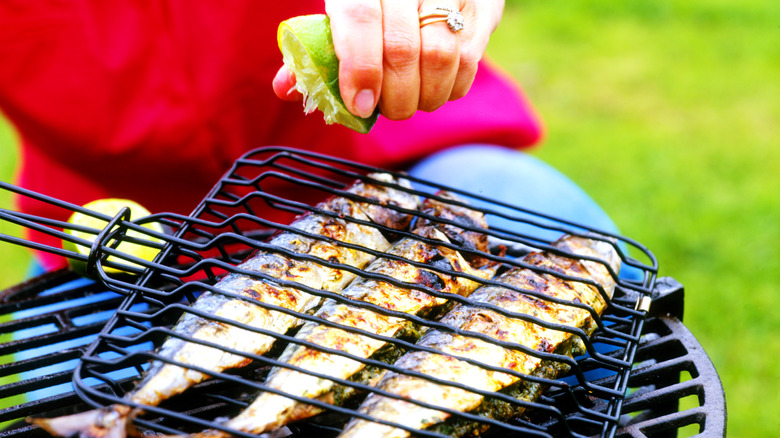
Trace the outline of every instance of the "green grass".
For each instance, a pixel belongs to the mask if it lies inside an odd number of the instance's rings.
[[[780,428],[780,369],[775,358],[780,357],[780,311],[780,142],[780,2],[696,0],[692,1],[578,2],[546,1],[509,1],[503,23],[490,43],[489,55],[520,81],[547,123],[547,139],[535,154],[571,176],[609,212],[624,234],[646,244],[659,259],[660,274],[678,279],[686,286],[686,322],[709,353],[724,382],[729,412],[728,435],[736,437],[775,436]]]
[[[23,280],[29,266],[30,256],[28,250],[0,241],[0,291]],[[14,130],[0,117],[0,181],[7,182],[13,182],[13,177],[18,159],[18,138]],[[0,233],[17,237],[21,236],[21,228],[0,219]],[[0,190],[0,208],[13,209],[13,200],[11,194],[5,190]]]
[[[0,291],[23,280],[29,265],[30,255],[25,249],[17,247],[0,242]],[[14,131],[0,117],[0,181],[10,182],[18,159],[17,145],[18,141]],[[20,228],[0,220],[0,234],[19,236],[21,232]],[[24,401],[23,396],[13,396],[0,400],[0,409],[5,408]],[[13,205],[10,193],[0,189],[0,208],[9,208]],[[0,386],[16,381],[17,375],[0,377]],[[0,344],[11,340],[9,334],[0,332]],[[13,355],[0,356],[0,364],[13,361]],[[0,430],[9,424],[0,422]],[[4,317],[0,317],[0,323],[6,322]]]
[[[534,153],[563,171],[583,187],[609,212],[624,234],[643,243],[658,257],[661,275],[674,277],[686,286],[686,322],[709,353],[724,382],[729,412],[729,437],[775,436],[780,427],[780,369],[775,358],[780,357],[780,310],[780,110],[780,2],[749,0],[611,1],[509,0],[505,19],[488,47],[490,56],[522,84],[546,121],[547,139]],[[21,281],[28,261],[23,250],[0,244],[0,288]],[[9,181],[16,158],[14,135],[5,126],[0,131],[0,180]],[[0,207],[8,207],[11,198],[0,191]],[[0,223],[0,233],[9,229]]]

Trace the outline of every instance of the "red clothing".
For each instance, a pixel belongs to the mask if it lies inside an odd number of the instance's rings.
[[[452,145],[481,142],[524,148],[540,139],[540,124],[519,89],[508,79],[483,64],[469,95],[432,113],[419,113],[403,123],[381,119],[369,135],[358,134],[341,126],[325,125],[319,112],[305,117],[300,103],[283,102],[274,96],[270,83],[282,61],[275,41],[278,22],[296,15],[323,12],[322,0],[270,2],[252,0],[220,1],[49,1],[5,0],[0,5],[0,107],[22,137],[22,160],[18,183],[24,187],[80,205],[97,198],[118,197],[134,199],[154,211],[190,212],[238,156],[253,148],[272,144],[303,148],[389,168],[400,166]],[[22,200],[17,208],[30,213],[61,219],[63,214]],[[48,259],[48,268],[63,264],[61,260]]]

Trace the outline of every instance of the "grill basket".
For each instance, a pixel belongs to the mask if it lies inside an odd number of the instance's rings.
[[[624,410],[631,378],[657,279],[657,264],[651,252],[633,240],[408,176],[303,151],[281,148],[262,148],[242,156],[189,216],[161,213],[131,223],[125,211],[104,220],[110,222],[103,230],[79,230],[97,235],[89,257],[3,235],[2,240],[80,260],[98,284],[69,273],[56,273],[58,281],[68,286],[37,297],[29,315],[23,300],[4,310],[16,313],[13,320],[3,323],[5,333],[30,332],[4,343],[2,377],[19,379],[0,388],[9,400],[35,389],[46,389],[48,393],[0,410],[0,422],[41,415],[49,417],[120,403],[144,410],[135,420],[137,430],[171,434],[192,433],[211,428],[243,436],[256,436],[224,427],[223,420],[237,415],[260,392],[269,389],[263,384],[270,367],[285,365],[276,359],[287,343],[296,342],[293,331],[283,334],[260,331],[228,319],[198,313],[203,317],[277,338],[273,349],[262,355],[230,351],[248,358],[246,366],[217,373],[187,365],[212,377],[157,406],[136,405],[122,398],[154,360],[172,361],[159,355],[158,347],[171,336],[190,342],[209,344],[175,333],[171,328],[184,314],[200,312],[190,306],[206,290],[223,293],[213,285],[230,272],[262,279],[262,275],[237,266],[255,251],[284,252],[266,244],[269,237],[280,232],[302,233],[288,225],[295,216],[308,213],[329,215],[314,205],[329,196],[354,197],[344,190],[355,179],[383,185],[369,174],[382,171],[411,181],[414,188],[392,186],[425,197],[441,189],[456,193],[469,207],[484,213],[489,224],[490,253],[479,254],[508,268],[518,265],[517,257],[533,251],[557,251],[550,244],[564,233],[609,242],[620,256],[622,269],[613,295],[602,315],[593,314],[597,327],[592,334],[565,327],[552,327],[582,339],[586,350],[572,359],[557,353],[527,352],[549,362],[565,362],[571,370],[555,379],[525,375],[522,380],[540,384],[547,390],[535,401],[519,401],[504,393],[487,394],[523,410],[523,414],[501,421],[453,411],[453,416],[490,425],[490,436],[614,436],[627,422]],[[291,436],[335,436],[349,419],[356,416],[361,395],[339,406],[311,400],[326,411],[308,420],[288,425]],[[71,227],[66,223],[3,210],[0,219],[88,246],[60,229]],[[117,249],[118,243],[128,241],[161,250],[153,263],[126,255]],[[82,208],[5,184],[3,189],[72,211],[86,212]],[[269,279],[323,297],[366,308],[366,302],[345,299],[339,294]],[[376,274],[299,254],[285,255],[337,267],[366,278]],[[433,319],[394,314],[415,321],[418,327],[448,328]],[[388,344],[408,351],[419,347],[403,338],[386,338]],[[35,427],[16,423],[5,434],[12,436],[35,431]],[[355,387],[363,395],[375,389],[349,380],[338,380],[339,385]],[[361,361],[376,367],[404,372],[373,357]],[[409,231],[380,230],[390,238],[417,237]],[[141,226],[145,222],[158,222],[167,231],[162,234]],[[317,321],[310,313],[291,313],[302,321]],[[416,436],[442,436],[436,432],[412,430]],[[53,372],[40,371],[42,363],[59,369]],[[257,306],[290,313],[255,300]],[[110,268],[118,268],[132,274],[111,274]],[[465,298],[452,298],[465,304],[480,305]],[[382,280],[402,286],[396,279],[379,276]],[[511,315],[536,322],[531,315]],[[25,293],[36,294],[41,290],[34,286]],[[69,302],[66,312],[56,305]],[[564,278],[590,284],[588,279]],[[582,309],[582,303],[563,303]],[[495,341],[506,348],[518,347]],[[133,229],[137,237],[126,236]],[[75,393],[66,384],[71,380]]]

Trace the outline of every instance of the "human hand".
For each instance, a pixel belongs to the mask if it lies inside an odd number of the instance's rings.
[[[330,18],[334,47],[340,61],[339,74],[340,92],[347,108],[353,115],[368,117],[377,105],[384,116],[393,120],[409,119],[417,110],[430,112],[442,106],[445,102],[463,97],[468,91],[476,75],[478,61],[482,58],[490,37],[500,21],[505,0],[325,0],[326,12]],[[445,22],[434,22],[420,27],[420,16],[440,7],[462,11],[465,27],[457,32],[451,31]],[[286,67],[281,67],[273,83],[276,95],[285,100],[301,100],[300,93],[290,92],[296,80]]]

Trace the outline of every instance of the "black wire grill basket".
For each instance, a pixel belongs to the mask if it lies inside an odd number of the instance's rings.
[[[347,298],[334,291],[318,289],[249,269],[241,263],[259,253],[273,253],[294,260],[336,268],[358,278],[371,278],[425,293],[442,295],[434,286],[413,284],[330,259],[292,252],[268,243],[270,237],[285,233],[316,241],[329,241],[375,257],[389,257],[382,251],[316,234],[288,225],[303,215],[319,215],[374,228],[389,241],[423,238],[405,229],[392,229],[378,223],[323,210],[317,203],[331,197],[342,197],[412,216],[412,224],[424,220],[487,234],[488,251],[437,242],[468,257],[480,257],[497,266],[498,275],[517,266],[597,288],[607,304],[601,315],[579,302],[561,302],[529,290],[519,291],[541,301],[590,311],[593,331],[547,323],[532,315],[505,314],[569,334],[580,346],[570,352],[523,350],[559,371],[555,375],[522,374],[520,383],[543,390],[539,396],[519,399],[508,390],[483,394],[486,401],[497,400],[511,412],[494,419],[475,412],[450,412],[450,417],[490,436],[615,436],[657,275],[657,261],[649,250],[631,239],[402,174],[299,150],[272,147],[255,150],[239,159],[189,216],[161,212],[135,221],[125,209],[112,218],[4,183],[2,189],[68,210],[92,215],[107,222],[103,229],[77,229],[95,236],[94,241],[80,239],[66,231],[72,224],[5,210],[0,211],[0,218],[92,249],[84,254],[40,245],[25,239],[1,236],[2,240],[68,257],[84,265],[86,274],[122,298],[104,302],[109,314],[96,337],[76,363],[71,382],[79,400],[95,408],[120,404],[135,409],[134,428],[139,433],[183,434],[213,429],[239,436],[257,436],[226,426],[225,420],[243,411],[261,392],[276,391],[263,384],[271,368],[287,366],[278,357],[290,342],[316,349],[321,347],[295,338],[297,325],[278,333],[219,316],[192,305],[204,294],[220,294],[306,322],[321,322],[312,311],[294,311],[223,290],[218,283],[229,276],[242,276],[406,320],[417,332],[453,330],[438,319],[456,305],[485,306],[466,297],[449,295],[441,311],[423,315],[410,315]],[[562,235],[578,236],[610,245],[620,259],[620,271],[608,270],[616,285],[611,297],[592,280],[522,263],[522,255],[541,251],[607,267],[607,261],[560,250],[553,242]],[[302,399],[323,413],[286,425],[283,433],[294,436],[337,436],[350,418],[372,419],[357,408],[371,392],[393,396],[360,379],[332,379],[352,396],[337,405],[327,400]],[[360,197],[348,189],[356,180],[484,213],[489,228],[477,229],[475,225],[432,216],[422,211]],[[145,405],[127,400],[127,395],[155,361],[170,363],[205,374],[208,378],[157,405]],[[172,328],[187,315],[199,316],[222,326],[240,327],[249,336],[267,336],[276,339],[268,352],[257,354],[191,337]],[[184,364],[160,354],[160,347],[170,338],[223,350],[244,358],[240,367],[217,371],[199,367],[197,362]],[[331,351],[367,364],[366,368],[405,373],[390,360],[373,355],[365,359],[339,351]],[[397,355],[421,349],[413,338],[395,336],[381,339]],[[152,262],[120,251],[122,241],[147,246],[158,252]],[[435,273],[470,279],[484,286],[503,286],[493,278],[484,279],[429,265],[420,266]],[[394,424],[418,436],[445,436],[446,429],[416,429]],[[443,382],[433,376],[419,375],[417,377],[469,389],[469,381]],[[524,349],[516,344],[486,338],[482,340],[509,349]],[[340,326],[344,331],[367,335],[353,327]],[[456,194],[453,198],[442,195],[441,190]]]

